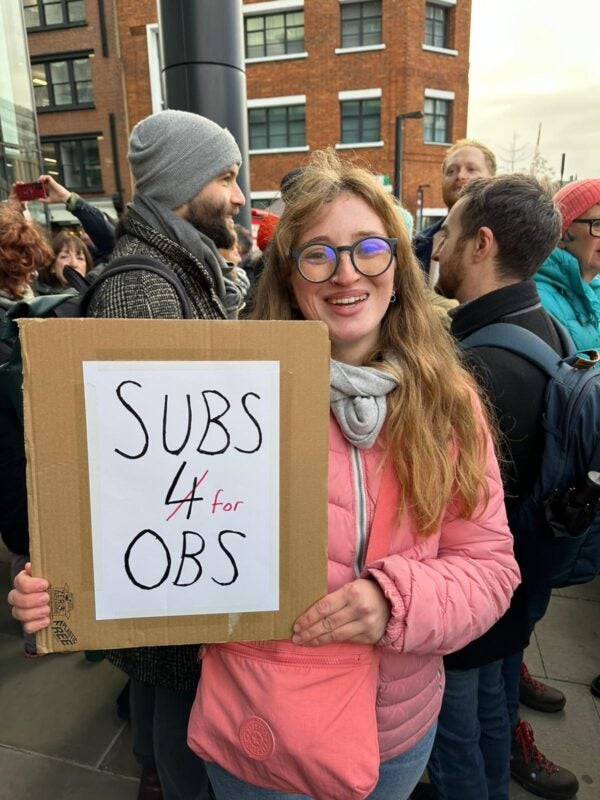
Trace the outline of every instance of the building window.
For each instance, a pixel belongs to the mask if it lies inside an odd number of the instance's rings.
[[[102,185],[98,141],[98,136],[92,138],[48,139],[42,140],[42,153],[45,171],[57,178],[58,182],[65,186],[70,190],[80,192],[95,192],[102,191]]]
[[[447,143],[451,142],[451,120],[452,100],[426,96],[424,103],[424,142]]]
[[[304,147],[306,142],[305,129],[305,105],[301,104],[249,108],[250,150],[277,150]]]
[[[424,44],[432,47],[443,48],[448,48],[448,8],[434,3],[426,3],[426,16],[425,39]]]
[[[340,101],[341,121],[341,144],[350,144],[376,142],[380,141],[380,98],[371,98],[367,99],[357,99]]]
[[[28,29],[36,28],[59,27],[85,23],[85,8],[84,0],[23,0],[25,23]]]
[[[82,57],[40,62],[36,61],[31,66],[36,106],[38,110],[59,110],[76,106],[89,106],[93,104],[93,93],[91,75],[90,61],[88,56]]]
[[[245,32],[246,58],[251,59],[294,54],[304,52],[304,11],[292,11],[288,12],[265,15],[249,15],[245,17]]]
[[[380,44],[382,23],[381,4],[380,0],[375,0],[368,2],[346,3],[341,5],[341,48],[349,48],[366,47]]]

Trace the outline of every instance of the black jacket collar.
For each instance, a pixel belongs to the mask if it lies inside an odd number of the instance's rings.
[[[502,320],[508,316],[517,315],[521,312],[532,309],[541,305],[535,282],[531,279],[497,289],[462,305],[451,312],[452,319],[451,332],[459,340],[464,338],[484,326]]]

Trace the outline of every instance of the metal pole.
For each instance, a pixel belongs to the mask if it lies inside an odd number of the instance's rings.
[[[395,148],[394,171],[394,176],[393,193],[400,203],[402,202],[401,197],[401,190],[402,186],[401,179],[402,139],[404,119],[402,115],[397,115],[395,119]]]
[[[402,205],[402,156],[403,134],[403,124],[405,119],[419,119],[424,116],[422,111],[414,111],[397,115],[395,119],[395,149],[394,172],[394,195]]]
[[[239,145],[243,157],[238,182],[248,201],[237,218],[245,228],[251,228],[247,109],[244,34],[242,0],[219,0],[218,4],[211,0],[159,0],[159,25],[162,54],[162,65],[167,107],[201,114],[229,129]]]
[[[560,174],[560,187],[564,186],[563,185],[563,181],[565,165],[566,155],[565,153],[562,153],[561,163]]]

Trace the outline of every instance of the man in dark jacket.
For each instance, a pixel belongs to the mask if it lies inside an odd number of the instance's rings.
[[[523,569],[526,542],[515,541],[515,551],[522,569],[522,581],[508,612],[491,630],[462,650],[445,658],[447,685],[429,770],[436,797],[446,800],[508,800],[510,772],[519,783],[539,796],[566,800],[575,794],[579,785],[574,774],[553,764],[535,748],[531,726],[518,718],[519,681],[523,652],[534,622],[542,618],[550,598],[550,587],[540,583],[540,576]],[[554,246],[560,234],[560,216],[549,195],[533,178],[513,175],[469,182],[441,226],[441,241],[433,255],[439,262],[439,285],[446,296],[456,298],[460,304],[452,313],[451,331],[459,341],[488,324],[501,321],[527,328],[564,356],[554,321],[542,308],[532,276]],[[500,432],[508,517],[513,503],[531,490],[539,468],[543,441],[542,412],[547,376],[525,359],[501,348],[476,348],[467,353],[467,363],[487,395]]]
[[[160,261],[174,272],[187,292],[194,316],[200,319],[225,319],[236,302],[222,274],[223,263],[214,245],[231,238],[232,219],[246,201],[236,181],[242,156],[231,134],[206,118],[181,111],[164,111],[140,121],[130,136],[129,160],[137,189],[122,224],[123,234],[117,242],[112,256],[143,255]],[[198,645],[126,649],[109,652],[109,659],[131,678],[131,709],[135,754],[144,769],[138,800],[204,800],[210,795],[203,763],[187,746],[187,723],[199,676]],[[158,274],[135,271],[118,274],[99,285],[90,305],[91,317],[180,319],[184,313],[174,288]]]
[[[473,179],[480,177],[493,177],[496,173],[496,159],[494,153],[488,148],[476,140],[468,139],[461,139],[454,143],[446,152],[442,167],[442,194],[444,202],[449,210],[453,207],[460,195],[462,188]],[[433,289],[437,281],[437,263],[432,263],[432,255],[440,239],[440,231],[445,218],[443,218],[416,235],[414,239],[414,246],[417,257],[424,271],[428,277],[429,286]]]

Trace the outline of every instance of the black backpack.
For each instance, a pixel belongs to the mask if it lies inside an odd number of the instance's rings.
[[[596,350],[578,354],[565,330],[560,330],[562,342],[571,344],[565,348],[571,354],[563,359],[538,336],[519,326],[506,323],[494,323],[480,329],[460,342],[461,349],[466,350],[479,347],[498,347],[509,351],[533,363],[548,376],[544,399],[543,419],[544,440],[539,472],[530,494],[521,498],[509,514],[510,527],[515,533],[515,549],[525,574],[537,574],[551,587],[558,588],[591,581],[600,571],[600,427],[600,355]]]
[[[65,275],[79,294],[69,293],[39,296],[30,301],[15,301],[10,308],[1,310],[0,338],[5,346],[3,351],[8,353],[7,360],[0,364],[0,482],[0,534],[10,551],[24,555],[28,553],[27,495],[25,472],[26,468],[23,427],[22,366],[17,320],[26,317],[51,318],[75,318],[88,316],[89,305],[98,287],[109,278],[125,272],[136,271],[150,272],[158,275],[171,285],[178,297],[184,319],[193,319],[193,311],[185,290],[175,273],[159,261],[140,255],[132,255],[117,258],[100,269],[94,269],[91,275],[82,276],[70,267],[65,268]]]

